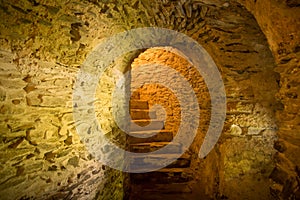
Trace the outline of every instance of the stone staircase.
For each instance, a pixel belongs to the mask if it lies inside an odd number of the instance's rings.
[[[130,176],[131,187],[130,200],[151,200],[149,199],[157,200],[162,199],[166,200],[171,199],[188,199],[183,196],[192,192],[188,183],[192,181],[193,177],[190,167],[190,161],[191,157],[187,152],[180,156],[181,149],[181,145],[172,143],[167,152],[163,154],[150,155],[145,159],[144,157],[137,155],[130,159],[130,169],[140,168],[159,167],[166,159],[173,158],[178,158],[176,161],[165,167],[155,171],[144,173],[131,173]],[[131,99],[130,105],[130,109],[132,121],[131,124],[130,135],[128,139],[129,143],[129,148],[131,152],[140,153],[148,153],[159,149],[170,143],[173,138],[173,131],[165,130],[163,122],[156,119],[156,112],[149,112],[149,106],[147,101],[140,100],[138,95],[135,95],[135,97]],[[139,127],[132,125],[135,123],[138,125],[143,126],[148,125],[150,121],[150,117],[153,119],[151,125],[146,127]],[[144,138],[134,137],[136,136],[141,136]]]

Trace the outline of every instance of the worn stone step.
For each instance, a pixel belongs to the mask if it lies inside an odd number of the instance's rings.
[[[182,155],[178,154],[162,154],[148,155],[146,158],[142,156],[138,155],[134,156],[135,157],[130,158],[130,169],[134,170],[137,169],[137,170],[142,169],[146,171],[145,169],[162,168],[166,167],[169,168],[186,168],[190,167],[190,163],[191,157],[189,154],[186,153]],[[167,164],[169,159],[177,159],[177,160],[168,165]]]
[[[138,100],[131,100],[130,103],[130,109],[149,109],[148,101]]]
[[[130,132],[130,135],[128,136],[128,140],[130,144],[142,143],[159,142],[168,142],[172,141],[173,137],[173,133],[171,131],[165,130],[147,130],[149,131],[144,131]],[[152,135],[154,136],[149,136]],[[144,138],[141,138],[142,137]]]
[[[160,184],[149,184],[145,183],[145,184],[132,185],[132,191],[136,191],[139,193],[145,193],[149,192],[154,193],[158,192],[162,194],[175,194],[186,193],[190,193],[192,192],[191,187],[188,183],[184,182],[186,183],[178,183]]]
[[[147,120],[132,120],[130,124],[130,131],[134,132],[137,131],[155,130],[160,130],[164,128],[164,122],[159,120],[149,120],[145,119]]]
[[[210,200],[214,199],[210,196],[201,191],[200,192],[198,191],[193,190],[192,192],[187,192],[168,193],[149,191],[145,191],[141,192],[137,191],[132,191],[131,195],[129,199],[130,200]],[[168,186],[166,184],[165,187],[167,191]]]
[[[134,92],[132,93],[130,98],[132,99],[130,100],[139,100],[140,98],[140,93],[138,92]]]
[[[193,197],[195,196],[189,197],[191,196],[186,194],[188,193],[167,194],[163,194],[158,192],[158,193],[149,192],[145,192],[142,194],[137,194],[133,196],[131,196],[129,200],[212,200],[208,198],[204,199],[202,196],[198,197]]]
[[[131,152],[140,153],[146,153],[155,151],[160,149],[164,147],[169,144],[168,150],[167,148],[165,152],[167,154],[180,154],[182,151],[182,145],[178,143],[160,142],[153,142],[151,143],[144,143],[130,144],[130,150]]]
[[[165,168],[157,171],[145,173],[134,173],[130,174],[131,182],[131,183],[135,184],[152,183],[168,184],[173,183],[182,183],[191,181],[193,178],[193,174],[191,170],[186,168]]]
[[[155,111],[151,111],[151,112],[147,109],[148,110],[138,109],[131,109],[130,112],[131,115],[131,119],[135,120],[144,119],[156,119],[156,113]]]
[[[145,191],[141,192],[137,190],[137,191],[132,190],[131,196],[130,196],[129,200],[210,200],[214,199],[210,196],[201,191],[196,190],[198,191],[193,190],[192,192],[187,192],[167,193],[150,191]],[[165,185],[166,190],[168,190],[168,185]]]
[[[158,192],[142,192],[144,193],[134,194],[131,195],[129,200],[210,200],[209,198],[205,199],[201,197],[203,196],[194,197],[190,197],[190,195],[187,195],[187,193],[165,194]]]

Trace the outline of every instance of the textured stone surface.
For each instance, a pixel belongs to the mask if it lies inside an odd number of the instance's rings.
[[[13,85],[5,84],[0,85],[7,91],[5,101],[1,103],[3,112],[1,116],[1,150],[1,182],[0,191],[2,199],[9,199],[32,198],[36,199],[55,198],[77,198],[81,199],[94,198],[98,195],[99,188],[103,188],[106,179],[111,180],[110,174],[117,175],[110,169],[105,169],[101,164],[94,160],[86,150],[80,139],[75,131],[72,113],[72,105],[71,100],[72,88],[71,84],[76,74],[76,70],[71,68],[61,68],[57,65],[49,63],[57,68],[46,72],[41,69],[31,76],[20,73],[17,65],[13,64],[13,54],[8,52],[4,52],[1,61],[1,69],[6,72],[15,73],[14,78],[9,80],[18,80],[21,85],[14,83]],[[34,90],[28,91],[23,89],[28,83],[41,82],[36,85]],[[122,191],[122,185],[120,185],[118,190]],[[104,195],[110,196],[103,190]],[[47,63],[43,62],[40,66]],[[121,173],[120,177],[122,181]]]
[[[32,198],[37,199],[121,199],[123,195],[123,179],[127,180],[126,176],[95,161],[82,144],[75,130],[72,114],[72,89],[81,64],[95,45],[104,38],[118,32],[138,27],[156,26],[173,29],[186,34],[202,44],[214,59],[222,74],[228,99],[226,124],[220,142],[206,159],[199,161],[196,154],[192,163],[195,170],[195,179],[200,183],[193,188],[204,191],[209,195],[216,195],[221,198],[250,198],[250,194],[257,194],[256,199],[267,198],[268,173],[274,181],[270,191],[275,199],[299,198],[299,105],[299,2],[295,0],[278,1],[274,0],[259,1],[245,0],[237,0],[251,12],[253,16],[234,1],[219,0],[183,1],[100,1],[96,0],[78,1],[27,1],[4,1],[0,2],[0,121],[0,196],[4,199]],[[124,138],[111,119],[110,104],[111,93],[116,81],[121,75],[113,72],[115,68],[126,69],[134,56],[130,56],[121,62],[114,63],[104,76],[97,94],[104,100],[97,104],[99,121],[113,142],[124,144]],[[278,125],[280,142],[275,143],[275,149],[279,151],[274,158],[277,167],[272,171],[272,157],[274,151],[272,142]],[[195,153],[203,136],[200,134],[191,148]],[[201,101],[200,108],[210,106]],[[175,120],[167,126],[176,127]],[[170,122],[174,117],[167,111]],[[204,91],[201,97],[207,98]],[[173,98],[171,93],[167,100]],[[282,103],[276,102],[275,97]]]
[[[272,177],[274,181],[272,188],[272,195],[276,198],[282,199],[297,198],[299,191],[299,174],[297,174],[295,170],[300,164],[298,153],[299,151],[299,100],[299,58],[300,33],[299,29],[300,21],[300,17],[298,13],[300,12],[299,1],[278,1],[274,0],[262,1],[257,1],[239,0],[246,8],[252,12],[266,36],[276,62],[276,66],[275,71],[280,74],[280,89],[276,96],[276,97],[282,104],[282,108],[277,110],[276,116],[279,128],[278,135],[280,139],[280,143],[276,143],[275,147],[278,151],[284,153],[280,156],[284,158],[286,163],[292,166],[288,167],[281,162],[276,163],[277,167],[284,170],[287,174],[276,178]]]
[[[96,38],[90,33],[101,27],[97,25],[87,33],[89,25],[93,26],[93,20],[96,24],[96,17],[91,9],[97,9],[94,5],[87,2],[72,2],[14,1],[8,2],[1,1],[1,9],[0,14],[1,22],[0,94],[1,98],[1,138],[0,193],[1,199],[121,199],[123,195],[123,181],[124,177],[122,173],[104,166],[93,158],[82,143],[75,129],[72,111],[72,97],[73,87],[79,68],[89,50],[84,50],[88,43],[92,47]],[[114,87],[114,78],[108,75],[112,80],[101,89],[109,91]],[[106,127],[110,127],[110,132],[115,125],[110,123],[106,117]],[[103,110],[99,110],[99,118],[105,111],[103,106]],[[119,133],[118,129],[114,129],[112,136]],[[121,136],[117,142],[122,142]]]

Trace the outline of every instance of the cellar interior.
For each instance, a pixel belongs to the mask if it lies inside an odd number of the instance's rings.
[[[300,99],[300,63],[300,1],[296,0],[132,0],[32,0],[10,1],[0,0],[0,7],[0,155],[0,199],[6,200],[45,199],[111,199],[115,200],[186,199],[300,199]],[[207,83],[214,74],[201,73],[186,53],[164,41],[168,35],[161,35],[163,42],[117,55],[99,76],[91,98],[86,97],[94,109],[86,111],[86,115],[73,115],[78,109],[76,87],[88,88],[93,76],[78,78],[83,67],[91,65],[101,66],[101,61],[108,60],[104,54],[96,58],[92,52],[106,39],[123,32],[148,27],[175,31],[188,37],[201,47],[213,62],[224,84],[226,107],[224,121],[221,132],[211,150],[203,156],[199,156],[213,117],[213,92]],[[88,125],[88,116],[94,116],[107,140],[125,151],[116,154],[109,145],[98,143],[96,131]],[[107,47],[115,51],[140,43],[138,38],[130,38],[125,43],[120,40]],[[186,148],[179,141],[171,142],[184,130],[187,134],[181,138],[189,138],[191,142]],[[119,168],[104,162],[103,157],[121,162],[126,168]],[[157,35],[145,31],[144,40],[157,40]],[[163,154],[149,154],[166,147],[171,147]],[[192,113],[185,118],[183,110],[184,105]],[[163,165],[166,158],[175,158],[173,162]],[[134,156],[127,159],[126,152],[132,152]],[[143,172],[134,171],[141,167]],[[192,90],[194,99],[189,95]],[[96,62],[87,62],[88,58]],[[148,154],[145,160],[142,154]],[[150,167],[156,170],[146,170]]]

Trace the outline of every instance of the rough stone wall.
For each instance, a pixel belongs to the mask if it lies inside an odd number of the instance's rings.
[[[69,199],[74,198],[84,199],[96,197],[99,188],[104,187],[105,179],[112,179],[111,170],[102,165],[94,160],[86,150],[75,130],[72,113],[72,82],[74,79],[76,70],[48,62],[38,62],[32,66],[38,68],[34,73],[24,74],[20,73],[17,65],[13,64],[13,53],[1,50],[1,92],[2,90],[1,112],[1,187],[0,191],[2,199],[22,199],[31,198],[38,199],[65,198]],[[53,68],[49,70],[49,65]]]
[[[179,95],[185,95],[187,88],[180,84],[181,80],[177,80],[166,71],[161,70],[158,65],[157,71],[150,71],[143,65],[154,64],[165,66],[174,70],[187,80],[190,84],[191,88],[193,88],[197,97],[199,107],[202,109],[201,115],[203,120],[202,123],[203,126],[209,117],[210,103],[210,98],[208,94],[208,91],[203,79],[198,71],[184,58],[178,55],[174,49],[165,47],[166,48],[152,48],[145,51],[136,58],[132,64],[132,68],[131,87],[136,89],[138,84],[145,84],[143,81],[154,73],[160,74],[161,81],[165,84],[147,84],[137,90],[140,95],[140,99],[148,101],[150,106],[154,106],[155,104],[160,105],[165,109],[165,113],[161,108],[156,110],[157,119],[166,121],[165,125],[165,129],[172,131],[175,136],[178,131],[181,120],[181,111],[179,99],[177,98],[175,93],[167,86],[169,85],[176,86],[181,93]],[[142,66],[144,70],[142,73],[135,73],[135,69]],[[181,102],[181,103],[192,106],[192,99],[188,102]]]
[[[273,197],[277,199],[300,199],[299,168],[300,164],[299,155],[300,151],[299,132],[299,79],[300,75],[299,70],[299,62],[300,32],[299,28],[300,24],[300,2],[296,0],[292,0],[278,1],[274,0],[260,1],[255,1],[239,0],[254,15],[266,37],[276,61],[276,66],[275,71],[280,74],[280,89],[276,96],[278,100],[282,103],[282,108],[277,110],[276,116],[279,128],[278,135],[279,139],[274,145],[277,151],[275,158],[276,166],[271,176],[274,182],[271,189]]]
[[[115,28],[107,29],[107,24],[114,24],[105,17],[107,21],[101,21],[103,15],[93,3],[73,1],[0,1],[1,32],[1,83],[0,87],[1,99],[1,136],[0,193],[1,199],[122,199],[124,174],[101,164],[92,157],[81,141],[75,129],[72,111],[72,95],[74,83],[80,67],[86,55],[100,39],[109,34]],[[106,127],[110,127],[109,136],[114,139],[120,132],[114,124],[103,120]],[[114,87],[114,77],[108,75],[111,79],[105,84],[100,85],[103,91],[108,91]],[[103,106],[98,118],[109,120],[110,113]],[[116,142],[123,142],[120,136]]]
[[[299,42],[296,25],[299,20],[294,19],[297,7],[289,8],[277,1],[257,1],[261,4],[250,3],[255,1],[241,1],[254,15],[268,39],[268,44],[251,14],[233,1],[218,0],[210,1],[99,1],[95,0],[83,1],[46,1],[42,0],[28,1],[1,1],[0,2],[1,64],[1,155],[1,196],[12,199],[27,196],[38,198],[50,197],[57,194],[67,198],[85,198],[87,194],[91,198],[99,191],[99,199],[121,196],[122,192],[114,187],[112,183],[104,180],[114,180],[118,182],[124,178],[122,174],[96,163],[87,153],[75,132],[71,112],[72,108],[71,97],[73,82],[82,62],[95,45],[105,37],[121,31],[139,27],[156,26],[168,28],[182,32],[192,37],[205,47],[217,64],[223,74],[228,100],[228,115],[224,135],[216,149],[202,163],[211,162],[201,173],[206,174],[202,184],[215,183],[220,189],[219,194],[234,198],[238,193],[229,191],[242,188],[249,188],[245,195],[250,195],[250,189],[257,189],[265,183],[250,186],[243,180],[250,180],[243,174],[256,174],[259,170],[256,159],[266,167],[259,175],[264,181],[268,173],[272,153],[270,149],[274,134],[273,110],[278,109],[279,133],[281,139],[275,147],[283,153],[277,153],[277,177],[288,177],[284,174],[293,175],[288,179],[275,178],[277,183],[274,192],[290,194],[289,188],[297,188],[298,159],[298,118],[297,86],[299,74]],[[276,71],[281,74],[281,89],[277,96],[284,105],[283,109],[273,100],[277,89],[273,58],[268,49],[269,43],[278,65]],[[274,15],[264,17],[265,5],[261,2],[272,3],[280,6],[267,10]],[[210,169],[219,170],[224,174],[209,177]],[[211,166],[217,156],[223,163]],[[297,1],[285,1],[290,5],[295,6]],[[237,144],[243,151],[238,148],[226,148]],[[213,188],[207,187],[208,193],[213,194]],[[261,145],[265,139],[270,146]],[[285,20],[272,20],[280,16]],[[255,150],[255,156],[247,150]],[[236,179],[238,186],[231,185]],[[86,184],[91,187],[82,187]]]

